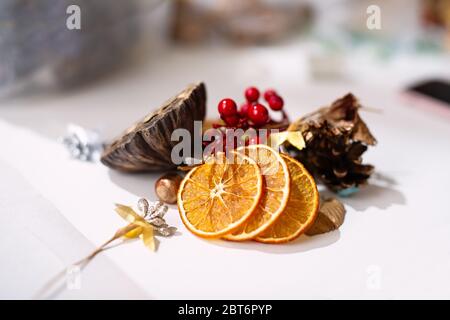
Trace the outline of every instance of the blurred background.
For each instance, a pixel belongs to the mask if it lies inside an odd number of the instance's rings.
[[[381,0],[377,1],[353,0],[296,1],[252,0],[132,0],[124,1],[102,0],[1,0],[0,5],[0,117],[8,122],[29,127],[52,138],[60,135],[67,123],[72,122],[100,130],[109,137],[141,117],[192,82],[205,81],[208,88],[210,114],[214,115],[216,102],[224,96],[241,97],[244,88],[251,85],[276,88],[301,113],[317,107],[323,92],[328,92],[322,103],[327,103],[349,91],[357,91],[361,87],[401,92],[410,86],[428,79],[450,79],[450,0]],[[68,19],[74,18],[66,9],[75,4],[80,8],[81,30],[67,28]]]

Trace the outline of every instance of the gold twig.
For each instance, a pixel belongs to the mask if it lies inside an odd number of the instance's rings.
[[[77,266],[81,269],[85,268],[90,261],[97,255],[106,249],[106,247],[114,241],[120,238],[129,232],[139,227],[133,224],[130,224],[120,229],[108,240],[85,257],[74,263],[70,266]],[[46,283],[38,292],[33,299],[40,299],[44,297],[46,292],[50,291],[51,288],[55,286],[58,281],[65,275],[66,269],[64,269],[57,274]]]

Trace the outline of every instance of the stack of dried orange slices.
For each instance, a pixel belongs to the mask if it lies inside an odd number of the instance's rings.
[[[222,238],[234,241],[254,240],[266,243],[281,243],[293,240],[303,233],[315,220],[319,205],[319,198],[316,184],[311,176],[297,160],[277,152],[273,149],[264,145],[253,145],[232,151],[227,155],[220,153],[210,158],[203,164],[193,169],[186,175],[179,188],[177,202],[182,221],[189,230],[200,237],[209,238]]]

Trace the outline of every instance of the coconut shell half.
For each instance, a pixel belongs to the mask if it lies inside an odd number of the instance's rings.
[[[105,148],[101,158],[102,163],[111,168],[127,172],[135,172],[156,171],[172,169],[178,166],[172,162],[171,157],[172,148],[179,142],[170,140],[172,133],[175,129],[182,128],[186,129],[191,133],[191,137],[194,137],[194,121],[203,121],[206,111],[206,91],[204,83],[197,83],[189,86],[184,90],[166,102],[157,110],[149,114],[142,120],[132,126]]]

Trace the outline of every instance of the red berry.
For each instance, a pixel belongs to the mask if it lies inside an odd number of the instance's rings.
[[[257,103],[249,107],[248,112],[248,117],[254,124],[259,126],[267,123],[269,119],[268,111],[266,107],[261,104]]]
[[[280,96],[276,95],[273,95],[269,98],[268,103],[270,108],[275,111],[278,111],[282,109],[284,105],[284,101],[283,100]]]
[[[227,125],[228,126],[234,127],[238,125],[240,121],[239,117],[236,115],[231,115],[233,116],[228,116],[223,118],[223,119]]]
[[[242,104],[239,110],[239,113],[241,117],[245,118],[247,117],[248,109],[251,105],[251,103],[246,103]]]
[[[259,90],[257,88],[253,87],[250,87],[245,90],[245,96],[248,102],[254,102],[258,101],[260,94]]]
[[[264,98],[268,103],[270,98],[272,96],[276,96],[278,95],[275,90],[269,89],[264,92]]]
[[[225,117],[232,116],[237,114],[237,106],[235,102],[232,99],[226,98],[220,101],[218,105],[218,110],[221,116]]]

